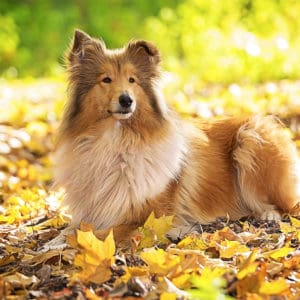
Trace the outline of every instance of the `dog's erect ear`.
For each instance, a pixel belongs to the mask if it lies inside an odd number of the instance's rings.
[[[82,31],[78,29],[75,29],[73,40],[71,44],[70,50],[67,56],[68,60],[72,63],[73,62],[75,57],[77,57],[81,59],[84,57],[84,45],[88,43],[86,42],[92,42],[92,38],[89,35]]]
[[[160,63],[161,60],[159,51],[155,45],[150,42],[149,42],[142,40],[134,40],[129,43],[127,47],[127,51],[132,55],[136,56],[137,57],[148,58],[152,63],[156,64]]]
[[[73,44],[71,49],[73,50],[71,51],[77,52],[81,50],[83,42],[85,41],[92,40],[92,39],[89,35],[82,31],[78,29],[76,29],[74,33]]]

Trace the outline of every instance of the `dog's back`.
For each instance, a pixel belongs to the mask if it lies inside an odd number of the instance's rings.
[[[291,211],[297,202],[297,179],[295,168],[297,157],[295,146],[281,124],[274,117],[253,117],[251,118],[226,118],[218,120],[200,122],[196,125],[201,135],[201,139],[191,138],[187,159],[188,163],[184,168],[184,174],[180,183],[181,187],[178,196],[178,213],[184,217],[179,217],[182,223],[188,222],[209,222],[220,216],[228,216],[234,219],[247,215],[252,215],[265,219],[279,219],[280,213]]]

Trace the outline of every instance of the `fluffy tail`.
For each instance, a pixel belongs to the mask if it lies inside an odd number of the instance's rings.
[[[237,172],[238,185],[241,196],[241,205],[246,207],[251,210],[254,214],[269,218],[269,212],[276,211],[287,212],[291,212],[297,203],[297,192],[300,192],[300,187],[296,172],[296,168],[298,159],[295,145],[291,140],[287,131],[276,118],[268,116],[269,117],[254,117],[250,119],[238,129],[236,136],[236,146],[233,152],[233,158]],[[300,164],[298,166],[300,170]]]

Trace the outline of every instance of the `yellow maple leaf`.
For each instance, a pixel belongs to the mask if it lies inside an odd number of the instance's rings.
[[[261,285],[261,283],[265,281],[266,275],[266,266],[265,262],[261,263],[259,269],[258,267],[254,273],[249,273],[248,275],[241,279],[237,281],[237,298],[240,299],[246,299],[246,294],[247,296],[250,292],[251,293],[257,294]]]
[[[141,257],[148,265],[151,273],[157,274],[160,275],[166,275],[172,270],[176,268],[176,266],[180,264],[181,260],[179,256],[166,252],[162,249],[156,249],[152,248],[147,251],[141,253]]]
[[[296,218],[289,216],[290,220],[292,224],[292,226],[297,227],[295,228],[300,228],[300,220]]]
[[[193,235],[189,235],[186,237],[177,244],[177,247],[181,249],[183,248],[186,249],[196,249],[205,250],[209,247],[208,246],[202,239],[197,236]]]
[[[121,277],[121,281],[126,282],[132,277],[138,277],[145,276],[149,275],[149,268],[146,266],[134,266],[130,267],[126,267],[124,271],[125,271],[125,274]]]
[[[262,282],[260,288],[259,287],[259,291],[261,294],[270,295],[277,295],[282,293],[288,290],[289,286],[286,281],[286,280],[282,278],[271,282]]]
[[[143,227],[139,227],[139,231],[142,235],[139,247],[139,249],[152,247],[154,244],[163,243],[167,243],[169,242],[167,238],[166,237],[166,233],[172,228],[173,220],[173,216],[164,216],[159,218],[155,218],[155,216],[153,212],[149,215],[149,216],[145,223]]]
[[[68,222],[64,217],[64,216],[60,214],[35,226],[29,227],[30,230],[39,230],[43,229],[47,227],[52,227],[57,228],[67,223]]]
[[[295,251],[295,249],[290,247],[284,247],[270,251],[264,253],[264,256],[269,257],[275,260],[282,258]]]
[[[184,273],[172,279],[172,283],[178,288],[181,289],[186,289],[190,287],[190,282],[191,274],[189,273]]]
[[[77,230],[77,241],[78,243],[85,251],[87,262],[90,263],[97,265],[99,261],[100,260],[111,259],[113,256],[115,252],[115,245],[112,230],[110,233],[107,237],[104,242],[99,240],[94,234],[92,231],[88,231],[84,232],[80,230]]]
[[[259,264],[260,263],[254,261],[257,257],[257,250],[253,250],[253,251],[245,261],[241,267],[239,271],[236,276],[240,280],[244,278],[244,277],[250,274],[255,272]]]
[[[220,257],[223,258],[231,258],[236,255],[247,252],[250,252],[250,249],[246,246],[237,241],[230,241],[226,240],[224,241],[223,241],[219,244],[218,249],[220,253]]]
[[[110,267],[114,261],[115,243],[113,237],[113,232],[111,231],[105,240],[101,241],[96,237],[92,231],[85,231],[77,230],[77,242],[80,247],[80,253],[76,255],[74,261],[74,265],[82,268],[82,271],[73,275],[73,280],[81,280],[84,282],[92,282],[100,284],[110,279],[111,273]]]
[[[296,229],[295,227],[288,223],[284,222],[280,222],[280,230],[285,234],[287,234],[295,231]]]

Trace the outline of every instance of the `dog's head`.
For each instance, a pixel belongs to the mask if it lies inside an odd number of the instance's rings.
[[[124,122],[127,120],[148,118],[151,116],[158,118],[162,118],[165,110],[165,105],[158,95],[155,84],[160,75],[159,62],[160,64],[160,55],[158,50],[152,43],[141,40],[135,40],[128,43],[124,48],[113,50],[108,50],[102,40],[94,39],[82,31],[76,30],[71,47],[67,54],[67,59],[71,91],[71,97],[66,117],[71,124],[78,116],[84,115],[86,120],[90,122],[95,122],[109,118]]]

